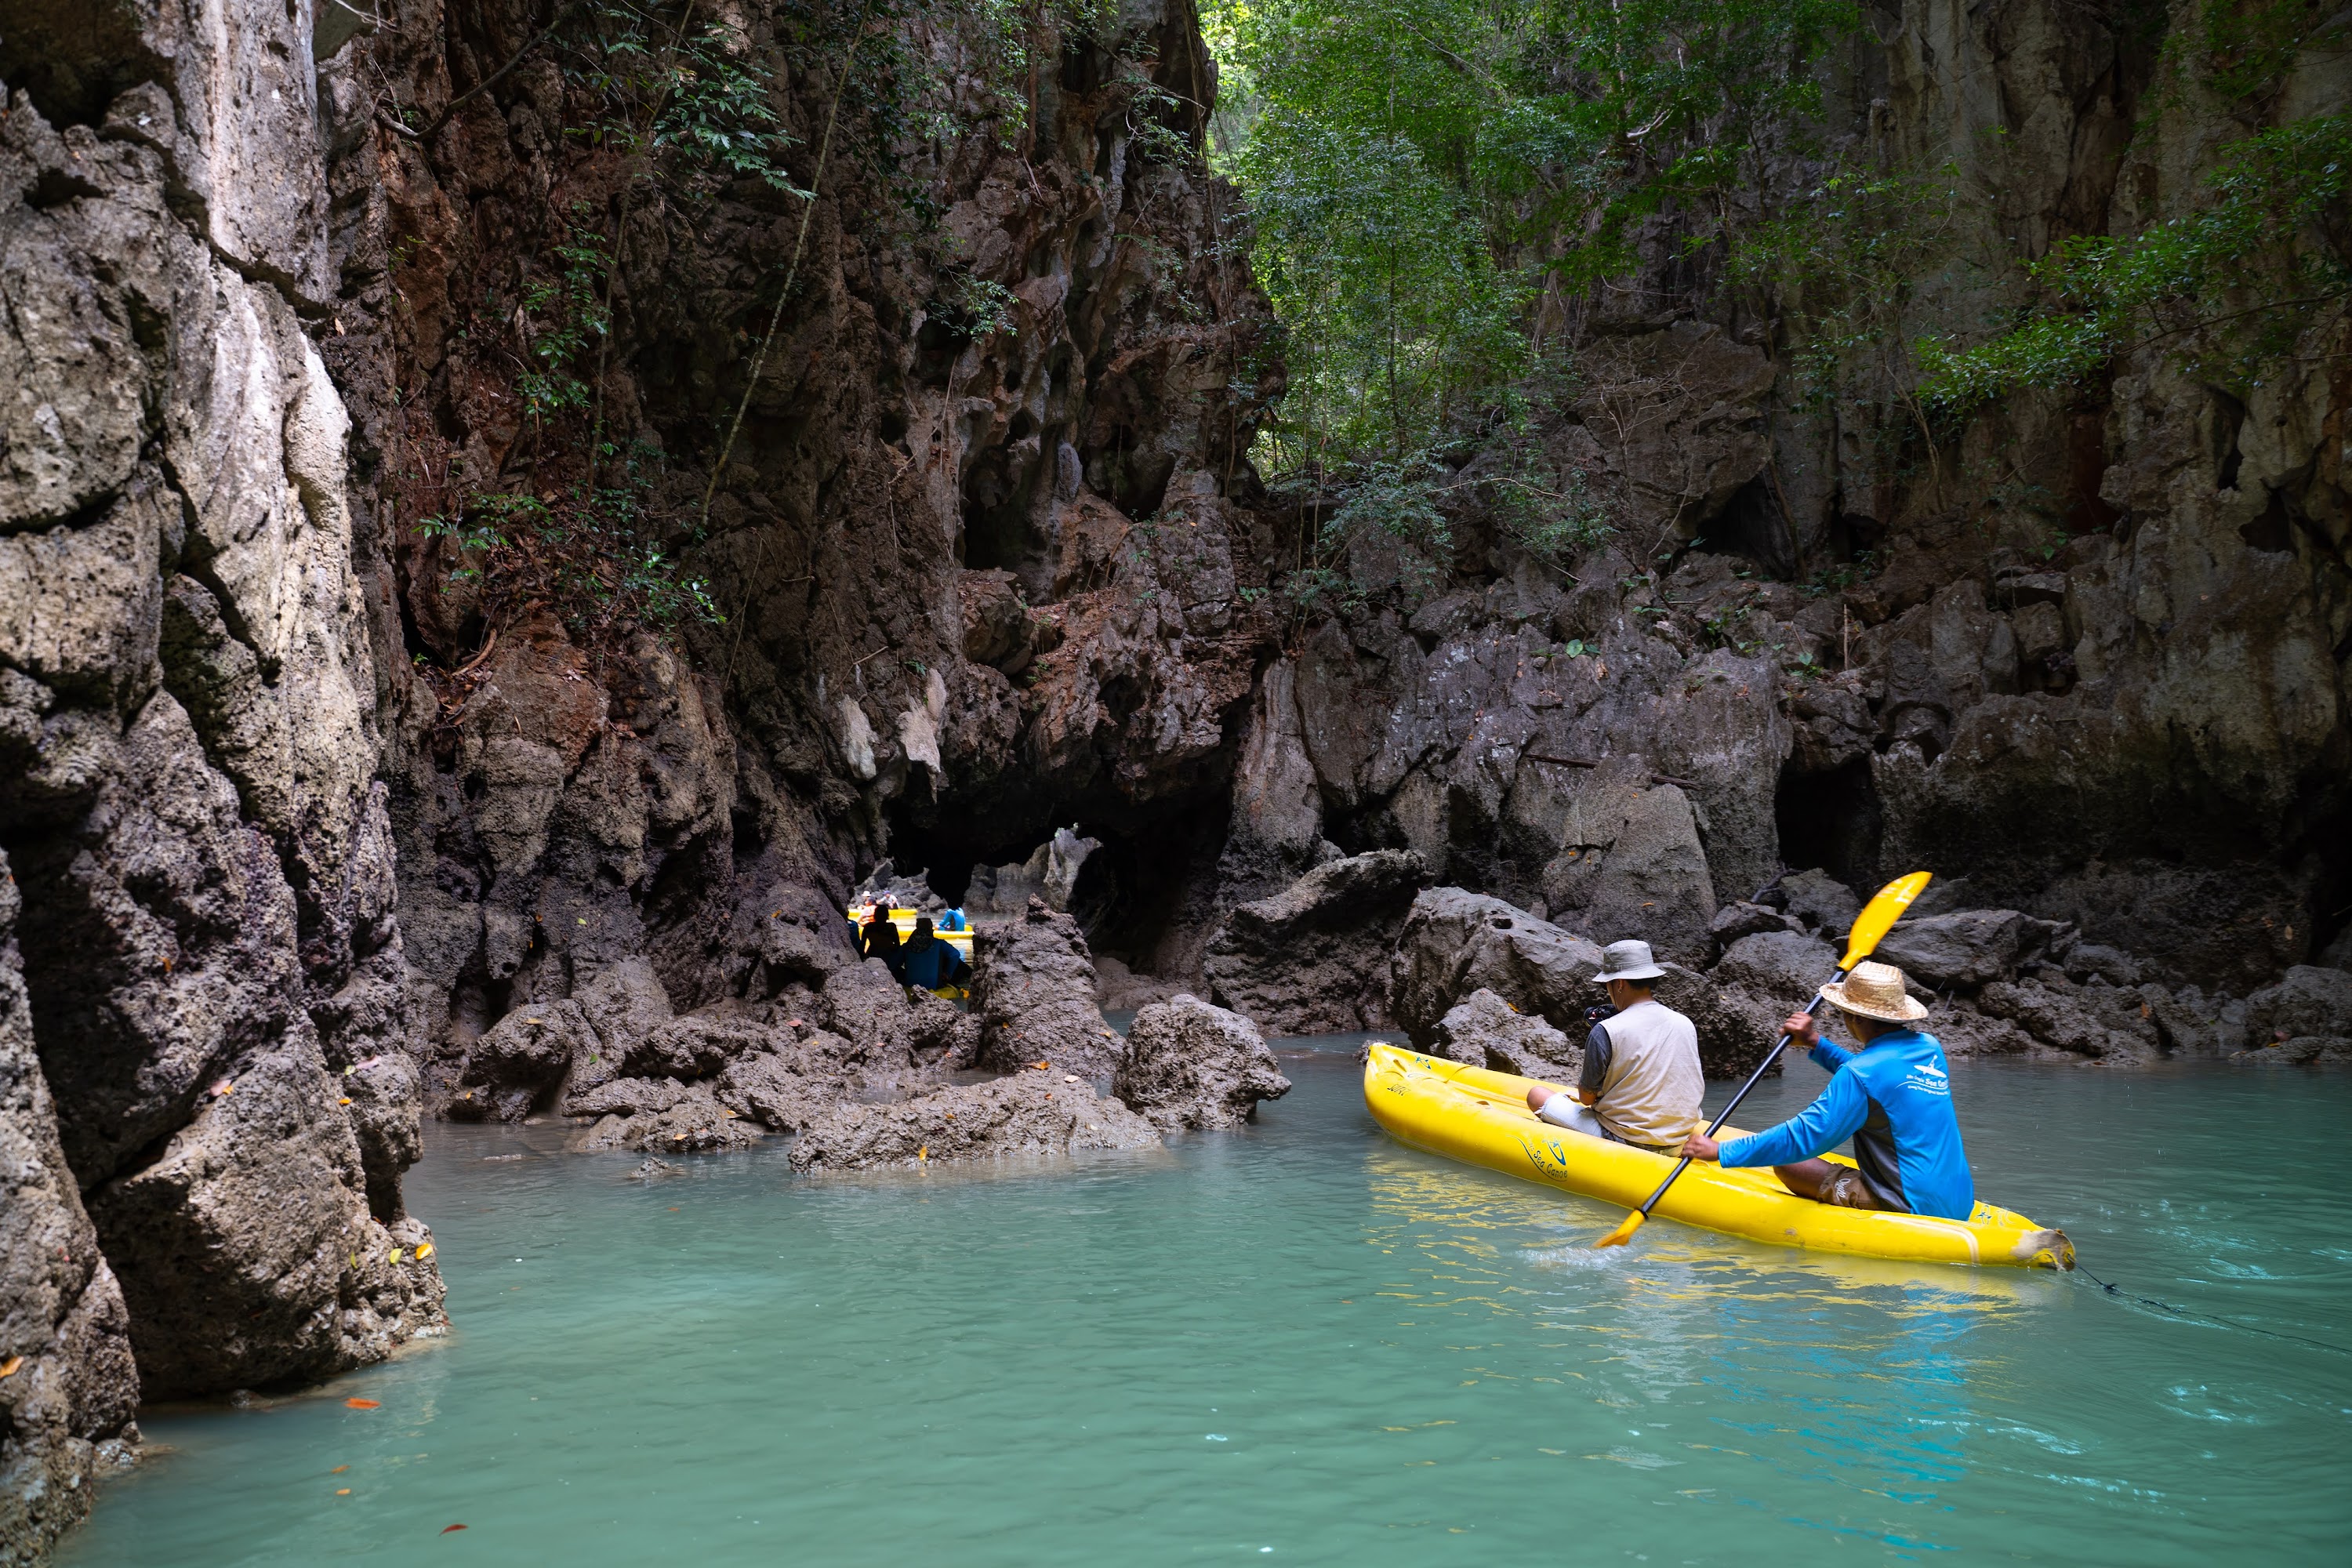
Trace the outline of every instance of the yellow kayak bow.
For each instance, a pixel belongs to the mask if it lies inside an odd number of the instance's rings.
[[[1545,1123],[1526,1108],[1526,1093],[1537,1082],[1375,1042],[1370,1048],[1363,1083],[1369,1110],[1390,1134],[1409,1146],[1628,1208],[1654,1191],[1675,1160]],[[2063,1233],[1981,1201],[1967,1222],[1824,1205],[1790,1194],[1769,1172],[1694,1164],[1660,1201],[1655,1213],[1692,1226],[1775,1245],[1906,1261],[2073,1268],[2074,1249]]]

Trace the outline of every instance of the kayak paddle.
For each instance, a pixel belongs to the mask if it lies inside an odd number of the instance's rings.
[[[1909,873],[1885,886],[1861,912],[1851,928],[1848,947],[1830,984],[1836,984],[1874,951],[1878,942],[1930,881],[1931,872]],[[1626,1245],[1692,1160],[1685,1154],[1643,1204],[1630,1213],[1622,1223],[1595,1244],[1599,1248]],[[1784,1031],[1770,1051],[1707,1129],[1707,1137],[1714,1138],[1747,1095],[1777,1061],[1791,1036]],[[1803,1011],[1812,1015],[1822,1005],[1823,996],[1818,991]]]

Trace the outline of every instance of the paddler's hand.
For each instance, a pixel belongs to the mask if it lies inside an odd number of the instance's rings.
[[[1686,1139],[1681,1152],[1684,1156],[1695,1160],[1713,1162],[1718,1158],[1719,1143],[1703,1131],[1694,1131]]]
[[[1784,1032],[1790,1036],[1800,1045],[1809,1049],[1820,1044],[1819,1021],[1811,1013],[1800,1012],[1791,1015],[1783,1024]]]

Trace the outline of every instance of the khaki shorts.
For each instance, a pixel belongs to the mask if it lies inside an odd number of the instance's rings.
[[[1833,1165],[1832,1174],[1823,1182],[1817,1201],[1825,1205],[1859,1210],[1892,1212],[1877,1196],[1857,1169],[1843,1165]]]

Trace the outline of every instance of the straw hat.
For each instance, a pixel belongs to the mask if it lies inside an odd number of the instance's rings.
[[[1843,984],[1832,983],[1822,986],[1821,994],[1846,1013],[1879,1021],[1900,1024],[1918,1021],[1927,1016],[1927,1008],[1907,994],[1904,973],[1895,966],[1866,961],[1856,965]]]

